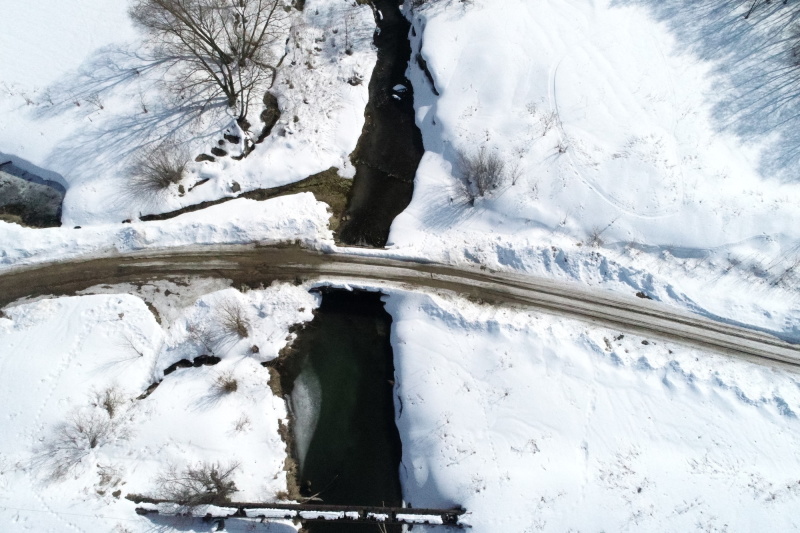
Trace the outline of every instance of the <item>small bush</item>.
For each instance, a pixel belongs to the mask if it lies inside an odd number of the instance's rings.
[[[187,324],[187,335],[189,340],[199,348],[205,352],[205,355],[215,355],[217,351],[215,336],[209,329],[200,324]]]
[[[471,206],[476,198],[485,196],[492,191],[500,187],[506,180],[506,164],[496,153],[488,151],[484,146],[476,153],[458,152],[456,161],[461,193],[468,201]]]
[[[226,395],[237,391],[238,387],[238,382],[231,372],[227,372],[216,376],[214,383],[214,390],[220,395]]]
[[[178,470],[174,465],[169,467],[168,471],[156,480],[160,497],[164,499],[174,501],[182,505],[191,506],[210,504],[222,505],[230,501],[230,496],[238,490],[231,477],[240,464],[234,463],[224,466],[218,463],[208,463],[204,462]]]
[[[234,428],[235,432],[242,432],[250,426],[251,422],[250,418],[246,414],[242,414],[234,423]]]
[[[185,150],[173,144],[162,144],[150,152],[138,157],[131,166],[129,175],[125,187],[124,195],[127,200],[137,201],[146,205],[157,203],[166,195],[171,185],[179,183],[184,177],[189,158]]]
[[[63,478],[81,464],[83,459],[90,454],[92,450],[106,442],[112,434],[114,427],[106,413],[95,409],[75,410],[66,421],[56,426],[51,437],[44,442],[39,458],[44,462],[51,479],[58,480]]]
[[[109,418],[113,418],[126,401],[126,399],[117,386],[111,386],[99,392],[95,392],[94,405],[103,409],[107,412]]]
[[[245,307],[237,300],[231,298],[221,301],[217,309],[218,313],[217,319],[223,335],[231,337],[246,338],[249,334],[250,324]]]

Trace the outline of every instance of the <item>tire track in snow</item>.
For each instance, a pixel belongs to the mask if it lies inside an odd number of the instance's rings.
[[[158,250],[22,267],[0,274],[0,306],[29,295],[68,294],[102,283],[141,282],[162,279],[172,280],[199,275],[229,280],[235,285],[280,281],[315,280],[321,284],[334,283],[377,288],[399,286],[419,290],[444,291],[494,304],[538,309],[553,315],[570,317],[626,332],[703,348],[760,364],[800,371],[800,346],[781,340],[773,331],[763,331],[717,317],[708,318],[656,302],[621,295],[605,290],[523,274],[498,272],[467,266],[454,266],[409,260],[392,259],[358,249],[340,249],[341,253],[325,253],[287,246],[263,247],[252,245],[228,245]]]

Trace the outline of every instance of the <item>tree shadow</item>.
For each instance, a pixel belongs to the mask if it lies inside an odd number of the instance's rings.
[[[767,141],[761,154],[758,169],[763,176],[785,183],[798,183],[800,179],[795,170],[800,160],[800,129],[796,126],[800,113],[800,100],[797,95],[800,84],[800,9],[777,2],[761,2],[746,20],[745,16],[752,2],[738,2],[711,0],[688,2],[684,0],[612,0],[611,6],[646,6],[658,21],[667,25],[675,37],[678,51],[691,54],[702,60],[710,62],[715,84],[712,105],[712,123],[720,131],[734,134],[744,141]]]
[[[151,55],[142,47],[114,45],[97,50],[78,70],[67,75],[44,90],[41,103],[33,113],[38,119],[52,119],[69,115],[71,121],[82,123],[83,127],[75,128],[72,135],[57,145],[48,159],[48,164],[58,168],[74,182],[105,175],[126,165],[134,154],[147,147],[154,147],[165,143],[186,144],[201,141],[213,142],[212,137],[222,129],[220,119],[229,122],[225,100],[203,86],[188,87],[177,92],[163,80],[170,79],[169,62]]]

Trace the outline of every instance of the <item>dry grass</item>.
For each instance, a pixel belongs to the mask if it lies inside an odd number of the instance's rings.
[[[215,392],[219,395],[227,395],[237,391],[238,389],[238,382],[231,372],[226,372],[221,374],[220,374],[215,378],[213,387]]]
[[[245,307],[238,300],[232,299],[226,299],[219,303],[217,310],[217,320],[224,336],[235,337],[242,339],[249,336],[250,326],[250,322]]]
[[[94,401],[94,405],[105,410],[110,418],[114,418],[126,401],[126,399],[118,387],[114,385],[95,393]]]
[[[147,206],[158,204],[169,192],[171,185],[178,184],[184,177],[189,159],[187,152],[183,149],[173,144],[162,144],[151,151],[136,158],[129,171],[128,177],[123,189],[123,200],[132,201]]]

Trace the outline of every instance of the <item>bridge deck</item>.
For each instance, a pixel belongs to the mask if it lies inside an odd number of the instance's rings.
[[[189,507],[173,501],[134,496],[127,497],[141,506],[135,509],[138,514],[185,515],[207,518],[229,518],[240,517],[270,519],[298,519],[304,521],[322,521],[339,520],[359,523],[414,524],[433,524],[463,527],[458,518],[466,512],[463,508],[437,509],[368,506],[351,506],[307,504],[259,503],[232,502],[219,505],[202,505]]]

